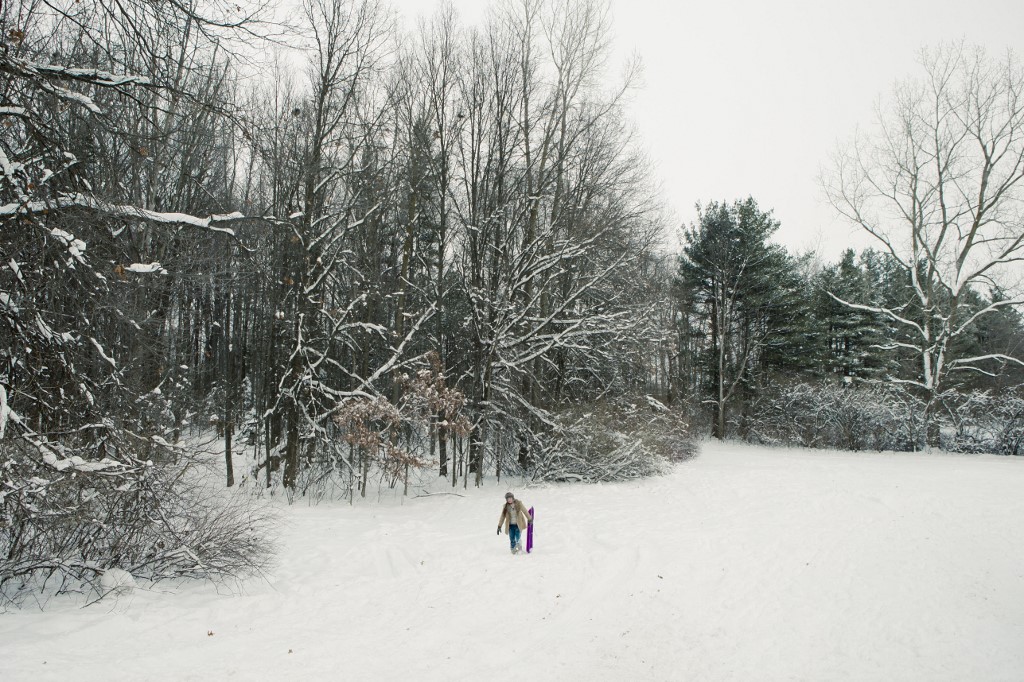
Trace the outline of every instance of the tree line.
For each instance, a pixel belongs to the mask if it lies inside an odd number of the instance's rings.
[[[832,447],[913,450],[935,447],[1020,452],[1022,357],[1024,349],[1024,319],[1001,286],[966,290],[955,304],[945,295],[936,296],[936,308],[926,312],[916,294],[929,266],[922,261],[912,274],[893,254],[876,249],[846,250],[835,263],[818,263],[811,254],[796,256],[768,240],[779,222],[749,199],[731,202],[712,202],[702,207],[698,224],[687,230],[677,285],[674,333],[659,386],[669,402],[677,392],[689,397],[696,421],[711,422],[711,435],[767,442]],[[938,387],[927,384],[922,369],[922,353],[935,353],[933,346],[921,347],[920,321],[930,319],[938,326],[948,322],[942,306],[955,306],[955,315],[968,323],[946,340],[945,356],[951,359]],[[865,432],[857,438],[851,421],[859,419]],[[702,398],[704,409],[694,408],[692,398]],[[806,425],[787,428],[786,424],[806,421]],[[827,436],[832,425],[840,430]]]
[[[713,434],[724,437],[730,408],[736,413],[733,428],[740,436],[806,444],[883,447],[904,450],[932,447],[1020,452],[1022,406],[1017,388],[1022,380],[1021,271],[1024,250],[1024,71],[1014,53],[991,59],[981,48],[955,43],[921,50],[922,75],[897,83],[873,125],[837,149],[821,183],[837,212],[872,237],[875,247],[858,254],[847,250],[838,263],[823,265],[791,256],[767,240],[779,224],[752,200],[703,205],[698,223],[686,232],[680,275],[682,308],[676,346],[689,348],[682,356],[691,394],[702,390],[713,415]],[[854,413],[863,425],[884,424],[880,435],[863,442],[849,437]],[[836,378],[849,387],[868,386],[859,397],[832,392],[818,384]],[[847,434],[819,440],[823,431]],[[808,405],[808,390],[818,390]],[[806,428],[786,426],[805,421]]]

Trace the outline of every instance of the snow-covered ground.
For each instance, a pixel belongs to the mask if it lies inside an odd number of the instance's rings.
[[[706,444],[701,457],[678,466],[670,476],[630,484],[513,488],[526,503],[537,507],[537,547],[532,555],[510,556],[506,537],[494,535],[505,486],[489,482],[483,490],[358,505],[295,505],[283,511],[279,566],[268,579],[227,586],[189,584],[170,593],[167,585],[85,608],[69,599],[0,616],[0,680],[493,680],[1024,680],[1024,457],[860,454],[761,449],[731,444]]]

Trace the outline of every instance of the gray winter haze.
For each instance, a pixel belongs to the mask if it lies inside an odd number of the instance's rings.
[[[921,48],[955,40],[985,46],[996,58],[1008,50],[1024,51],[1024,4],[1010,0],[983,0],[971,3],[948,0],[868,0],[861,2],[724,0],[717,2],[664,2],[656,0],[612,1],[611,7],[617,62],[608,65],[611,78],[619,77],[621,67],[633,53],[643,61],[643,83],[633,94],[632,116],[663,186],[663,196],[676,220],[688,224],[696,220],[695,203],[753,196],[763,208],[771,208],[782,225],[776,238],[793,251],[816,250],[828,261],[848,246],[863,247],[871,243],[863,233],[836,216],[820,189],[819,168],[827,163],[838,141],[848,139],[858,127],[870,125],[878,99],[888,94],[896,80],[920,76],[919,55]],[[480,23],[495,3],[476,0],[453,1],[464,23]],[[440,4],[418,0],[399,0],[395,5],[408,23],[434,12]]]

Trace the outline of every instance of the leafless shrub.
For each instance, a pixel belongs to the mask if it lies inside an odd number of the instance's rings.
[[[893,386],[877,385],[857,387],[798,383],[783,386],[762,395],[754,402],[749,419],[748,441],[767,444],[854,450],[884,450],[909,451],[921,449],[925,443],[925,401]],[[1019,388],[996,395],[983,391],[962,392],[947,389],[940,397],[942,412],[933,420],[941,429],[940,447],[948,452],[1024,454],[1024,399]]]
[[[5,479],[0,504],[0,597],[7,605],[17,604],[30,594],[44,596],[90,588],[99,590],[100,577],[113,568],[125,571],[135,578],[153,581],[179,577],[216,579],[249,575],[264,571],[273,553],[265,535],[270,521],[267,511],[254,500],[212,491],[189,475],[194,466],[189,456],[164,457],[165,465],[135,458],[133,443],[112,438],[104,440],[106,457],[86,460],[77,454],[67,460],[75,465],[58,469],[34,457],[33,446],[23,441],[5,441],[0,459]],[[98,469],[87,465],[106,463]]]
[[[670,464],[696,456],[698,447],[681,416],[650,397],[610,399],[595,406],[567,410],[557,416],[554,428],[537,461],[534,475],[537,480],[598,482],[634,479],[664,473]]]
[[[917,449],[922,441],[924,403],[905,392],[890,386],[849,386],[798,383],[780,386],[776,390],[764,393],[754,401],[749,418],[748,441],[765,444],[855,450],[888,450],[907,451]]]
[[[946,426],[942,434],[942,447],[947,451],[977,453],[986,452],[1013,455],[1024,455],[1024,396],[1018,387],[997,395],[984,391],[961,392],[947,391],[942,395],[941,400]]]

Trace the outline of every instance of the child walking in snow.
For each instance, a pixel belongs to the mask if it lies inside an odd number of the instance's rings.
[[[532,517],[524,504],[515,498],[512,492],[507,492],[505,496],[505,503],[502,509],[496,534],[501,534],[503,524],[506,532],[509,536],[512,554],[517,554],[521,549],[521,531],[526,528],[528,524],[532,522]]]

